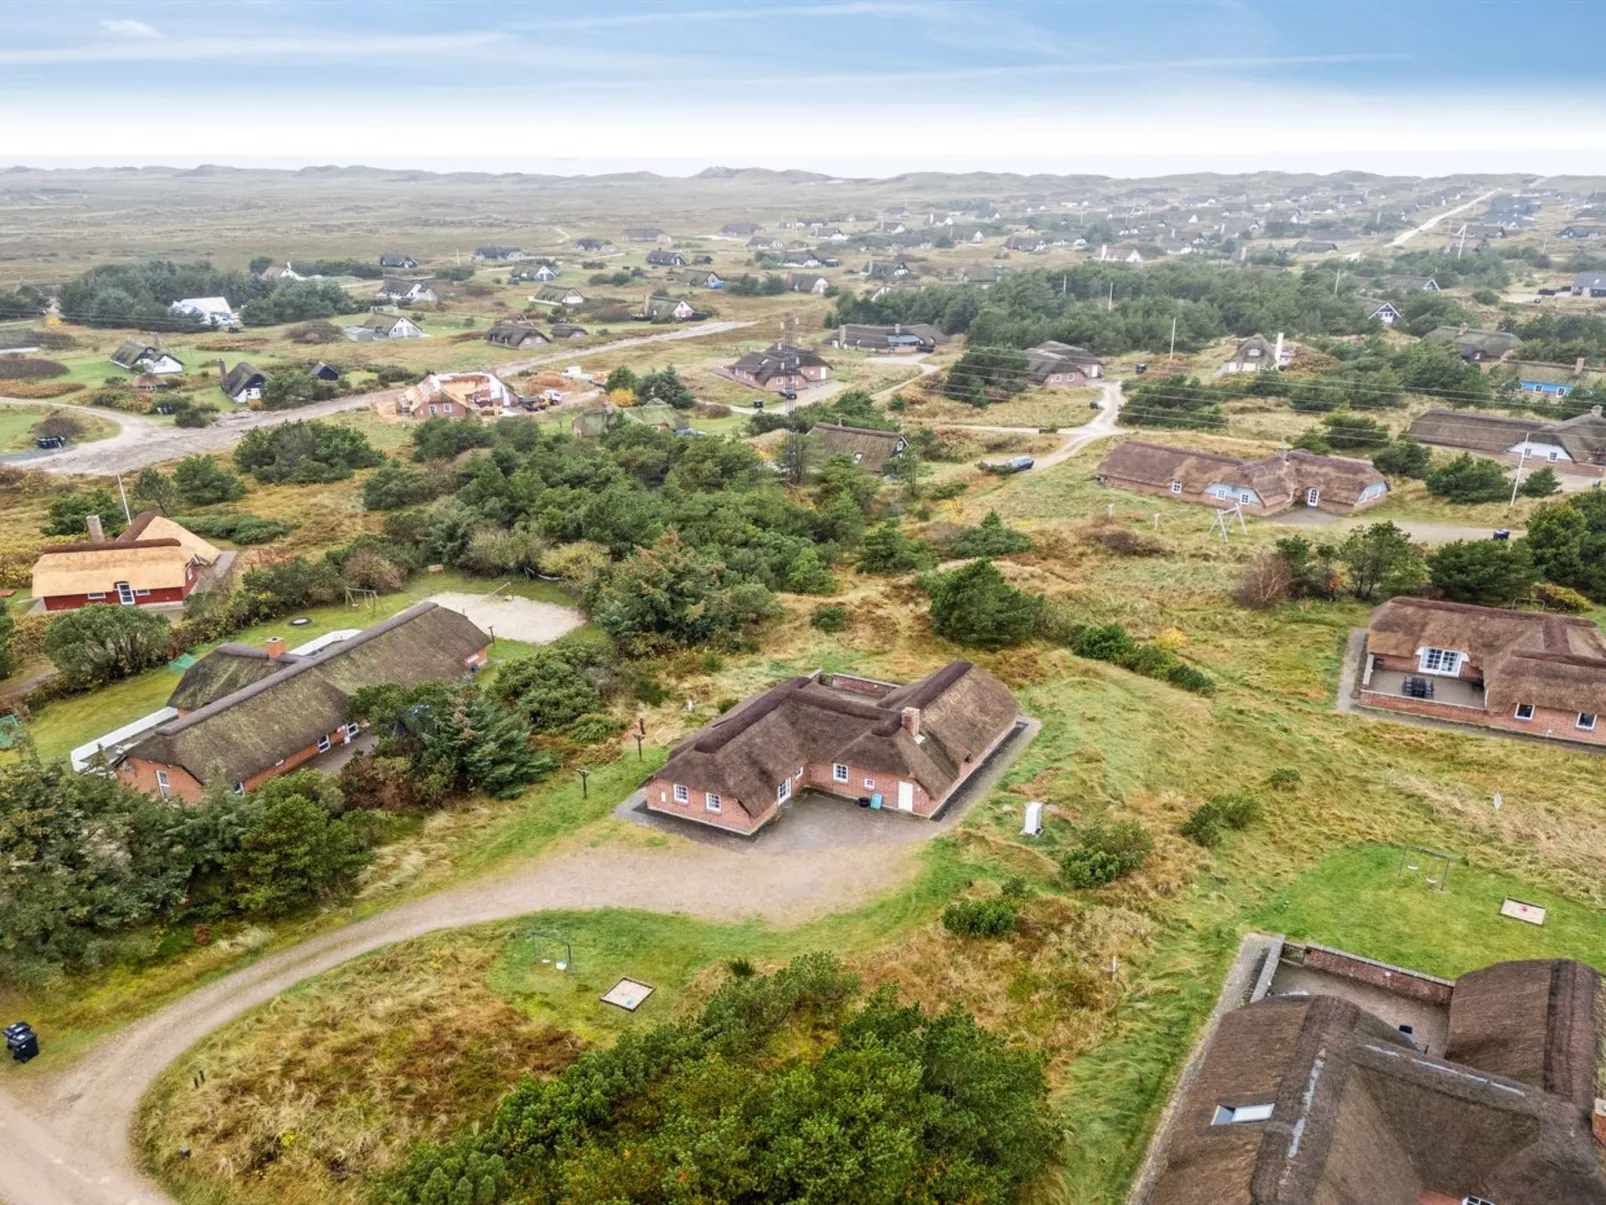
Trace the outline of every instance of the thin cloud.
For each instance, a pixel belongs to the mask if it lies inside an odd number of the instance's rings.
[[[506,35],[490,31],[453,34],[401,35],[336,39],[324,33],[302,37],[253,38],[249,44],[254,56],[285,54],[302,61],[334,61],[381,56],[432,55],[444,51],[482,48],[506,41]],[[239,53],[239,41],[210,38],[166,39],[152,31],[152,36],[134,35],[126,42],[105,42],[56,47],[0,48],[0,64],[25,65],[72,63],[218,60]]]
[[[1403,53],[1358,53],[1350,54],[1271,56],[1201,57],[1167,60],[1135,60],[1119,62],[1078,62],[1004,65],[919,71],[818,74],[797,74],[787,77],[790,84],[841,84],[962,81],[1057,75],[1087,76],[1116,74],[1141,71],[1199,71],[1204,72],[1249,71],[1288,66],[1309,66],[1408,61],[1413,57]],[[728,78],[721,83],[752,86],[769,81],[762,77],[742,79]]]
[[[147,23],[132,19],[105,19],[100,22],[101,28],[108,33],[131,39],[155,39],[161,37],[159,31]]]
[[[579,30],[626,27],[670,23],[739,20],[749,21],[761,18],[867,16],[901,16],[924,19],[933,19],[943,14],[938,6],[927,3],[899,2],[895,0],[848,0],[848,2],[702,9],[684,10],[660,10],[554,19],[515,23],[512,27],[523,30]]]

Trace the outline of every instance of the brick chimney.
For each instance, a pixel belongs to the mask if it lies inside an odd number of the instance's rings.
[[[903,707],[900,716],[901,727],[913,737],[920,737],[921,709],[914,707]]]
[[[269,660],[277,660],[282,657],[286,650],[286,642],[284,638],[279,636],[270,636],[264,644]]]
[[[93,514],[86,517],[86,524],[90,540],[97,543],[104,541],[105,537],[101,517]]]

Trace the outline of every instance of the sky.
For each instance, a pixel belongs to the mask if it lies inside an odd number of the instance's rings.
[[[1430,176],[1461,171],[1606,174],[1606,4],[1598,0],[871,0],[563,0],[337,0],[52,0],[5,0],[7,36],[0,44],[0,72],[8,83],[0,166],[173,165],[305,166],[310,164],[589,173],[644,169],[678,176],[712,165],[799,168],[851,176],[970,170],[1151,175],[1180,171],[1363,170]]]

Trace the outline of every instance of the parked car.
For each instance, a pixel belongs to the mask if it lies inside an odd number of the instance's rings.
[[[1148,366],[1147,362],[1138,362],[1135,366],[1134,370],[1135,374],[1140,375],[1146,374],[1148,370]]]
[[[1035,461],[1030,455],[1019,455],[1008,459],[1004,463],[1004,470],[1011,473],[1025,471],[1034,467]]]
[[[795,390],[788,389],[778,390],[778,395],[782,398],[789,401],[795,401],[798,395]]]

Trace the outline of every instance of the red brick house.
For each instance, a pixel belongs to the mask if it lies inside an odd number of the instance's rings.
[[[1597,745],[1606,743],[1606,727],[1597,722],[1606,709],[1606,639],[1594,623],[1581,618],[1412,598],[1396,598],[1374,609],[1369,626],[1360,689],[1362,705],[1533,735]]]
[[[1259,459],[1247,460],[1129,438],[1114,448],[1099,465],[1095,475],[1099,483],[1216,507],[1241,506],[1244,514],[1271,515],[1299,505],[1342,514],[1356,513],[1383,500],[1389,488],[1385,479],[1368,461],[1314,454],[1296,448]]]
[[[97,603],[143,606],[182,603],[197,587],[204,570],[218,562],[222,552],[175,522],[152,512],[142,512],[116,539],[105,540],[99,516],[88,518],[89,541],[47,546],[33,567],[31,593],[50,612],[69,610]]]
[[[842,674],[817,674],[787,680],[736,707],[675,749],[666,763],[645,785],[647,809],[746,834],[757,832],[805,789],[851,798],[869,797],[888,809],[932,818],[1014,730],[1020,715],[1017,701],[999,680],[966,660],[957,660],[924,678],[903,686]]]
[[[829,380],[832,375],[832,365],[810,349],[787,346],[778,343],[764,350],[749,352],[725,369],[725,374],[746,385],[771,391],[796,390],[811,384]]]
[[[304,656],[286,652],[283,639],[271,638],[264,648],[226,643],[196,662],[181,678],[167,704],[180,713],[122,752],[112,765],[118,777],[138,790],[187,801],[198,799],[214,772],[238,789],[250,790],[267,779],[288,772],[357,737],[360,728],[347,717],[349,697],[364,686],[454,680],[483,666],[490,637],[465,617],[426,600],[366,630]]]

